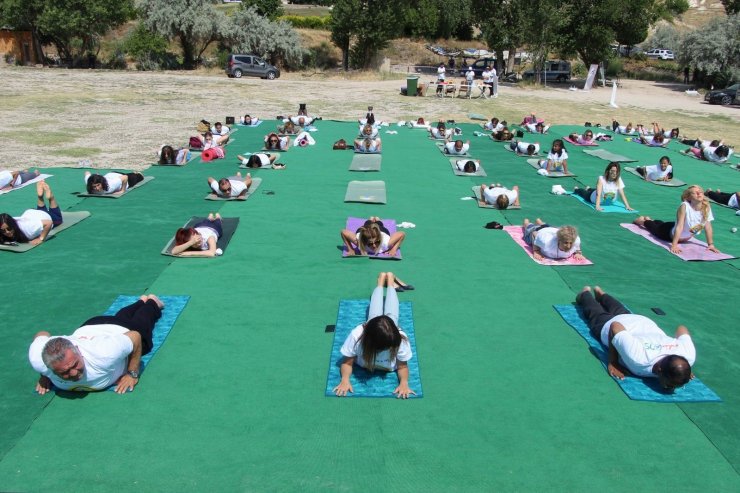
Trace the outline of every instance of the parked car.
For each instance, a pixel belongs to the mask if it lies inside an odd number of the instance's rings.
[[[496,62],[496,58],[492,58],[481,58],[477,60],[470,65],[475,73],[475,77],[478,78],[482,77],[482,73],[485,71],[488,66],[494,67]],[[463,71],[466,72],[467,68]]]
[[[570,62],[558,60],[554,61],[547,61],[541,73],[541,78],[547,81],[553,81],[562,82],[570,80],[571,76],[571,66]],[[526,71],[522,75],[523,79],[533,79],[535,75],[535,71],[531,69]]]
[[[230,54],[227,59],[226,65],[225,69],[227,76],[239,78],[243,76],[250,76],[259,77],[271,80],[280,77],[280,70],[276,67],[267,63],[259,57],[251,54]]]
[[[646,53],[646,56],[650,58],[658,58],[662,60],[675,60],[674,54],[671,50],[663,49],[652,49]]]
[[[737,96],[740,89],[740,82],[724,89],[711,91],[705,95],[705,101],[711,104],[716,104],[729,105],[733,103],[733,101],[738,102]]]

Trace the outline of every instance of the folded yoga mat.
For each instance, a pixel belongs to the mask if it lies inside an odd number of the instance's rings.
[[[261,184],[262,178],[257,177],[253,177],[252,182],[246,194],[242,196],[238,197],[221,197],[212,192],[206,195],[205,198],[206,200],[217,201],[245,201],[254,194]],[[232,176],[231,178],[236,180],[240,179],[244,180],[244,177]]]
[[[46,239],[42,244],[47,243],[49,240],[62,231],[75,225],[92,215],[87,211],[77,211],[75,212],[63,212],[63,223],[60,225],[53,228],[50,232]],[[37,246],[30,243],[18,243],[14,244],[0,244],[0,250],[3,250],[18,253],[23,253]]]
[[[509,225],[502,228],[520,247],[522,247],[529,257],[540,265],[559,266],[575,266],[592,265],[593,263],[584,257],[584,260],[577,260],[573,257],[557,260],[544,257],[542,260],[536,260],[533,256],[532,248],[526,244],[523,238],[523,228],[520,226]]]
[[[633,400],[659,402],[677,403],[682,402],[721,402],[720,397],[696,377],[683,387],[677,389],[672,393],[667,393],[661,388],[657,378],[645,378],[634,376],[625,376],[624,380],[614,379],[629,398]],[[554,305],[555,310],[561,315],[565,322],[584,338],[594,354],[598,357],[605,369],[608,363],[608,356],[606,348],[597,340],[591,334],[580,307],[575,305]]]
[[[516,149],[512,149],[510,145],[511,144],[505,144],[504,147],[505,150],[515,153],[516,156],[523,157],[541,156],[543,155],[539,152],[532,154],[524,154],[519,152],[518,153]]]
[[[623,170],[634,175],[642,179],[643,180],[656,185],[670,187],[681,187],[686,185],[686,183],[678,179],[674,178],[668,181],[650,181],[646,180],[643,176],[638,173],[634,167],[629,167],[625,166]]]
[[[386,202],[386,190],[384,181],[349,181],[344,200],[346,202],[378,203],[385,204]]]
[[[638,213],[637,209],[631,211],[627,210],[622,202],[618,200],[614,200],[611,204],[606,205],[604,204],[601,205],[603,213]],[[595,205],[589,201],[587,201],[582,197],[571,192],[566,193],[595,211]]]
[[[546,175],[542,175],[551,178],[575,177],[576,175],[570,172],[566,173],[559,171],[551,171]],[[531,166],[537,170],[543,169],[539,163],[542,160],[538,159],[527,159],[527,163]]]
[[[165,304],[160,318],[154,326],[152,338],[153,346],[150,352],[141,358],[140,371],[140,375],[142,375],[150,361],[155,355],[165,341],[180,314],[182,313],[191,296],[159,296],[160,300]],[[103,315],[114,315],[121,309],[136,302],[140,296],[119,295],[113,303],[106,311]],[[115,391],[116,386],[112,385],[106,390]]]
[[[21,189],[27,186],[54,176],[50,174],[40,174],[32,179],[27,181],[16,187],[4,190],[0,190],[0,195],[12,192],[13,191]]]
[[[478,170],[473,173],[467,173],[457,168],[457,161],[468,161],[469,159],[450,158],[450,163],[454,174],[458,176],[487,176],[484,168],[480,165],[480,161],[476,159],[475,162],[478,163]]]
[[[494,205],[489,204],[485,203],[482,203],[483,198],[481,196],[480,190],[480,186],[473,186],[472,189],[473,193],[476,198],[476,202],[479,208],[499,209]],[[510,204],[506,210],[514,210],[521,209],[521,205],[516,205]]]
[[[355,249],[355,256],[348,256],[346,246],[343,246],[342,251],[342,257],[346,258],[361,257],[366,257],[374,259],[389,260],[402,260],[402,254],[400,249],[397,250],[396,256],[391,256],[386,253],[360,255],[359,250]],[[366,219],[354,217],[348,217],[346,224],[346,229],[355,233],[358,228],[364,225]],[[391,236],[397,231],[396,222],[394,219],[381,219],[382,223],[386,228]]]
[[[723,253],[715,253],[707,250],[707,244],[704,242],[692,237],[688,242],[678,243],[682,253],[676,255],[684,261],[716,261],[734,259],[734,256]],[[659,239],[655,237],[646,230],[632,223],[622,223],[620,226],[640,236],[670,252],[670,243]]]
[[[599,145],[595,142],[586,144],[580,143],[576,141],[571,140],[569,137],[565,136],[564,138],[563,136],[563,140],[575,146],[582,147],[595,147]]]
[[[325,396],[335,396],[333,390],[341,381],[340,367],[343,357],[340,350],[346,338],[355,327],[367,321],[367,313],[369,305],[369,300],[340,300],[332,347],[325,391]],[[398,378],[396,372],[370,372],[363,368],[355,365],[350,379],[354,392],[346,395],[350,397],[395,397],[393,391],[398,385]],[[408,362],[409,376],[408,385],[417,395],[410,394],[409,398],[421,398],[423,394],[419,368],[411,302],[401,302],[399,313],[399,328],[405,332],[409,339],[413,356]]]
[[[467,152],[463,154],[451,154],[446,151],[445,143],[443,142],[437,142],[436,145],[438,148],[444,155],[449,156],[470,157],[471,155]]]
[[[85,192],[79,192],[75,194],[79,197],[110,198],[117,199],[124,196],[134,190],[142,186],[151,181],[156,177],[153,176],[145,176],[143,180],[132,187],[128,187],[123,193],[107,194],[92,194]]]
[[[381,166],[382,156],[379,154],[367,154],[355,153],[348,171],[361,171],[365,172],[374,171],[381,171]]]
[[[638,160],[627,157],[617,154],[611,152],[604,149],[593,150],[587,149],[582,152],[609,162],[637,162]]]
[[[222,218],[222,227],[223,233],[217,242],[217,247],[219,248],[225,253],[227,247],[239,224],[239,218]],[[173,256],[180,258],[199,258],[190,256],[180,257],[182,256],[172,254],[172,249],[175,245],[175,238],[173,237],[161,252],[162,255]],[[198,223],[207,219],[206,217],[202,217],[194,216],[183,225],[183,228],[189,228],[193,227]]]

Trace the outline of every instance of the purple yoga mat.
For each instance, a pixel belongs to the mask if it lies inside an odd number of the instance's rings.
[[[707,250],[707,244],[695,238],[691,238],[688,242],[680,243],[679,246],[682,252],[676,256],[685,261],[713,261],[726,260],[736,258],[730,255],[722,253],[715,253]],[[650,234],[648,231],[634,224],[628,223],[621,223],[622,227],[640,236],[670,252],[670,243],[659,239]]]
[[[598,146],[598,143],[594,142],[586,144],[580,143],[576,141],[571,140],[568,136],[562,138],[564,140],[569,143],[576,146],[587,147]]]
[[[346,229],[350,231],[354,232],[364,224],[367,219],[365,218],[349,217],[346,224]],[[385,253],[381,253],[376,255],[365,255],[366,257],[379,259],[392,260],[402,260],[402,254],[400,248],[398,248],[395,258]],[[397,230],[396,223],[394,219],[381,219],[382,223],[392,236]],[[346,247],[342,246],[342,257],[348,257]],[[359,250],[355,250],[356,256],[360,256]]]

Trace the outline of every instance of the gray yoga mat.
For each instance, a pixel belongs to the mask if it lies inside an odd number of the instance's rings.
[[[217,247],[225,252],[228,245],[239,224],[239,218],[222,218],[222,229],[223,233],[217,242]],[[181,258],[199,258],[197,257],[181,257],[178,255],[174,255],[171,253],[175,243],[174,235],[161,252],[162,255],[171,256]],[[206,217],[194,216],[184,224],[182,228],[189,228],[193,227],[200,222],[206,220]]]
[[[46,239],[42,244],[47,242],[52,238],[62,231],[79,223],[92,215],[87,211],[78,211],[74,212],[63,212],[63,224],[52,229]],[[15,244],[0,244],[0,250],[3,250],[18,253],[22,253],[32,249],[40,245],[33,245],[29,243],[19,243]]]
[[[384,181],[350,181],[348,185],[344,200],[346,202],[378,203],[385,204],[386,202],[386,190]]]
[[[477,171],[473,173],[467,173],[459,169],[458,169],[456,165],[457,161],[466,161],[470,159],[449,158],[450,163],[454,174],[458,176],[487,176],[487,175],[479,160],[474,160],[480,165]]]
[[[245,201],[258,189],[262,182],[262,178],[256,177],[252,177],[252,182],[247,192],[244,196],[238,197],[221,197],[212,192],[206,195],[205,198],[206,200],[217,201]],[[239,180],[243,180],[244,177],[233,176],[229,179]]]
[[[674,178],[668,181],[650,181],[648,182],[660,186],[673,187],[681,187],[686,185],[686,183],[680,180]],[[643,176],[638,173],[634,167],[624,167],[624,171],[628,172],[636,176],[645,181],[648,181]]]
[[[382,156],[379,154],[354,154],[349,170],[350,171],[370,172],[371,171],[380,171]]]
[[[86,192],[81,192],[75,194],[79,197],[87,197],[104,198],[108,198],[117,199],[126,195],[132,191],[140,187],[153,180],[156,177],[150,176],[145,176],[143,180],[132,187],[127,188],[123,193],[119,194],[90,194]]]
[[[510,143],[504,145],[504,149],[515,154],[516,155],[520,157],[529,157],[536,156],[534,157],[543,156],[539,151],[535,153],[530,155],[517,152],[515,149],[512,149]]]
[[[562,172],[556,171],[551,171],[546,175],[542,175],[549,178],[576,177],[576,175],[569,172],[567,174]],[[527,159],[527,163],[534,168],[538,170],[542,169],[539,163],[540,159]]]
[[[584,149],[583,152],[606,161],[611,162],[637,162],[638,160],[627,157],[617,154],[611,152],[604,149]]]
[[[499,209],[494,205],[485,203],[481,203],[482,199],[480,191],[480,185],[476,186],[472,186],[472,190],[476,198],[476,202],[479,208]],[[521,209],[521,205],[512,205],[514,204],[508,206],[506,210],[516,210]]]
[[[258,168],[251,168],[243,164],[239,164],[239,168],[244,169],[272,169],[272,165],[278,163],[280,158],[281,154],[277,152],[260,152],[258,153],[266,154],[271,157],[276,155],[276,158],[274,162],[269,164],[265,166],[262,166]],[[247,154],[247,156],[251,156],[251,154]]]
[[[440,151],[441,152],[445,155],[447,156],[466,157],[470,157],[471,155],[467,152],[463,154],[451,154],[447,153],[445,147],[445,143],[443,142],[437,142],[436,145]]]

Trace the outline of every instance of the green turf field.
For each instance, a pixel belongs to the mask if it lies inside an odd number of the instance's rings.
[[[740,411],[737,289],[739,261],[687,263],[618,226],[634,216],[597,213],[569,197],[549,194],[552,184],[594,186],[607,163],[568,145],[569,169],[579,177],[558,180],[541,177],[522,159],[487,138],[473,136],[474,125],[461,125],[474,155],[485,167],[488,177],[458,177],[424,131],[393,127],[383,138],[382,172],[350,173],[351,151],[331,151],[333,141],[355,137],[356,123],[319,121],[315,147],[292,148],[280,157],[287,169],[252,171],[264,181],[247,202],[207,202],[207,177],[229,176],[237,170],[236,154],[257,150],[275,121],[236,132],[223,160],[146,170],[157,179],[116,201],[74,196],[83,186],[83,169],[51,169],[49,181],[63,209],[91,211],[92,217],[26,254],[0,253],[4,269],[1,380],[0,491],[363,491],[380,488],[391,491],[740,491]],[[71,333],[81,322],[104,311],[119,294],[191,295],[191,300],[133,393],[121,396],[111,392],[65,397],[36,395],[27,350],[35,332]],[[691,330],[698,352],[696,372],[724,402],[680,405],[631,401],[610,378],[584,342],[551,307],[570,302],[584,284],[599,284],[640,314],[657,305],[668,313],[658,321],[669,334],[681,323]],[[339,299],[369,297],[380,270],[392,270],[417,289],[399,294],[402,301],[412,301],[424,397],[416,400],[331,398],[324,395],[332,336],[324,327],[335,322]],[[535,264],[504,232],[482,228],[489,221],[520,225],[524,217],[577,226],[591,266],[546,267]],[[401,262],[341,258],[339,233],[348,217],[374,215],[417,224],[407,234]],[[158,253],[188,217],[215,212],[242,219],[224,257],[181,260]],[[677,143],[659,151],[617,139],[601,148],[641,159],[636,165],[655,164],[662,154],[670,155],[677,178],[709,188],[740,190],[740,172],[681,156]],[[673,219],[682,189],[659,187],[623,173],[630,205],[653,218]],[[486,182],[521,186],[522,208],[514,212],[482,209],[469,199],[471,186]],[[386,206],[342,202],[349,180],[385,180],[388,199]],[[715,243],[720,250],[740,257],[740,236],[729,232],[740,220],[732,210],[714,206]],[[16,215],[35,204],[34,186],[0,196],[0,210]],[[553,139],[582,127],[557,126],[539,140],[545,152]]]

